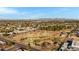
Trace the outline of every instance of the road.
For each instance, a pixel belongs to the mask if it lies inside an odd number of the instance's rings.
[[[12,47],[6,48],[5,47],[5,51],[11,51],[18,50],[20,48],[26,49],[27,47],[27,46],[16,42],[9,40],[2,38],[0,38],[0,41],[7,42],[14,42],[15,43]]]
[[[65,43],[66,39],[60,46],[58,49],[58,51],[62,49],[62,48],[66,51],[79,51],[79,48],[77,47],[73,47],[69,49],[65,48],[66,47],[68,46],[64,44],[68,44],[67,43],[66,41]],[[78,24],[74,29],[70,31],[66,38],[67,39],[69,37],[70,33],[74,32],[78,27]]]

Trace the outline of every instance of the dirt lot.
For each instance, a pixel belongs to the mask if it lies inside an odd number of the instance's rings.
[[[30,44],[31,47],[41,50],[50,50],[53,49],[51,50],[55,49],[55,50],[59,47],[59,43],[63,42],[65,39],[66,35],[60,36],[58,35],[60,35],[60,31],[51,31],[39,30],[35,30],[37,31],[32,31],[30,32],[17,34],[14,36],[10,36],[9,39],[23,44],[26,45]],[[44,42],[46,42],[50,43],[49,48],[48,48],[44,47],[46,48],[41,48],[41,47]],[[56,46],[55,44],[54,46],[54,42],[57,42]]]

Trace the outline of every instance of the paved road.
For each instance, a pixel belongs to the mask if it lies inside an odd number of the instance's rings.
[[[64,43],[61,48],[60,51],[75,51],[79,51],[79,46],[75,45],[71,45],[73,46],[69,49],[67,47],[67,43]],[[61,49],[62,49],[63,50],[61,50]]]
[[[22,48],[26,49],[27,46],[16,42],[9,40],[2,38],[0,38],[0,41],[7,42],[14,42],[15,43],[14,46],[13,46],[9,48],[4,49],[7,51],[12,51],[20,49],[18,48]]]
[[[79,51],[79,48],[77,47],[73,47],[69,49],[67,49],[67,42],[63,42],[60,46],[58,50],[59,50],[63,49],[63,51]],[[73,30],[70,31],[70,33],[74,32],[78,27],[77,25]],[[66,38],[69,38],[67,37],[71,34],[68,34]]]

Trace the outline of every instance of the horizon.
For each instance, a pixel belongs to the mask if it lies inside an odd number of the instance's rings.
[[[79,17],[79,7],[0,7],[0,19],[7,20],[5,19],[14,20],[18,19],[18,20],[22,19],[26,20],[29,19],[33,19],[31,20],[36,19],[49,18],[54,19],[58,18],[58,19],[62,18],[60,19],[72,19],[76,20],[77,19],[78,21]]]
[[[0,21],[79,21],[79,19],[73,19],[61,18],[38,18],[36,19],[0,19]]]

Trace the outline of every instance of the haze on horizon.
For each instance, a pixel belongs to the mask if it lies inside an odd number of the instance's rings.
[[[0,7],[0,19],[33,19],[46,18],[60,18],[73,19],[79,19],[79,7]]]

